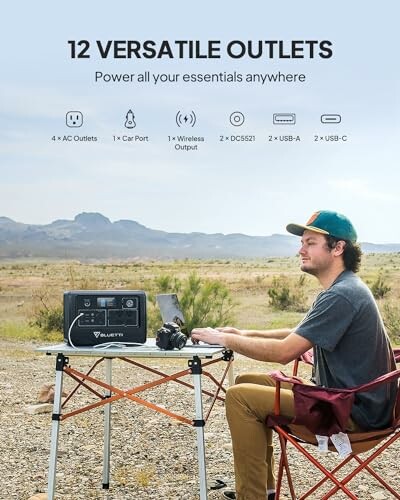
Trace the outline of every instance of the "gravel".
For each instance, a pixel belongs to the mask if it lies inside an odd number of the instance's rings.
[[[94,499],[109,500],[151,499],[198,500],[198,472],[195,428],[124,400],[115,403],[112,407],[111,471],[110,490],[102,490],[102,458],[103,410],[98,408],[69,419],[61,423],[57,469],[56,498],[66,500]],[[34,344],[3,341],[1,349],[0,380],[0,427],[1,431],[0,448],[1,500],[26,500],[35,495],[46,492],[50,443],[51,413],[28,414],[27,407],[36,403],[41,386],[53,382],[55,357],[36,353]],[[225,480],[228,488],[234,488],[233,462],[230,437],[226,422],[223,404],[218,401],[205,428],[207,469],[210,485],[217,479]],[[194,415],[194,399],[191,391],[175,383],[170,383],[146,392],[147,399],[190,418]],[[113,370],[113,381],[117,386],[126,388],[155,379],[154,375],[116,360],[119,367]],[[392,498],[371,476],[361,475],[350,483],[359,498],[381,500]],[[400,491],[400,480],[398,458],[400,447],[398,442],[377,464],[376,469],[386,475],[394,488]],[[300,459],[296,451],[291,449],[290,460],[295,464],[296,480],[300,492],[318,477],[318,472]],[[185,360],[152,360],[152,366],[170,373],[186,368]],[[235,362],[235,372],[250,370],[269,370],[277,367],[254,362],[240,357]],[[84,370],[88,369],[91,361],[86,358],[75,358],[73,367]],[[94,402],[93,395],[80,389],[75,401]],[[333,467],[337,462],[337,455],[330,453],[321,459]],[[216,376],[220,375],[225,365],[217,362],[209,371]],[[70,391],[74,386],[74,381],[65,376],[64,390]],[[221,499],[221,490],[209,492],[209,499]],[[205,396],[204,407],[206,412],[211,399]],[[203,388],[211,388],[211,383],[204,378]],[[291,498],[284,485],[283,498]],[[74,398],[68,405],[69,410],[75,407]],[[101,366],[96,369],[99,374],[104,372]],[[340,493],[333,498],[347,498]],[[309,498],[322,498],[320,493]]]

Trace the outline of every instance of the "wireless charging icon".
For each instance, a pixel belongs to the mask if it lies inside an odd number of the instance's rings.
[[[244,114],[238,111],[234,111],[236,112],[231,113],[230,118],[229,116],[230,123],[234,126],[242,126],[245,120]]]
[[[196,122],[196,115],[194,111],[189,112],[191,113],[186,113],[184,114],[180,111],[178,111],[176,115],[176,123],[178,127],[187,126],[194,127],[194,126]]]

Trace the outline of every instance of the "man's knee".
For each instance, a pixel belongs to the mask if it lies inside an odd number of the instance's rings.
[[[246,405],[249,393],[251,390],[252,385],[246,384],[240,383],[242,384],[237,384],[232,386],[227,389],[225,397],[225,405],[227,414],[233,408],[236,413],[238,406]]]
[[[236,385],[235,385],[228,388],[225,395],[225,404],[226,408],[230,407],[234,401],[238,399],[238,397],[241,388]]]
[[[242,419],[255,419],[260,422],[264,422],[267,415],[273,412],[275,397],[275,388],[267,387],[263,384],[245,383],[240,383],[227,389],[225,400],[226,413],[229,424],[233,422],[238,422]]]
[[[243,373],[238,375],[235,380],[235,384],[249,383],[254,384],[268,386],[275,386],[276,384],[274,380],[268,374],[259,372],[249,372],[247,373]]]

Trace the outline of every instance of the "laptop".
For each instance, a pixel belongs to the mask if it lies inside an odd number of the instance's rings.
[[[185,326],[185,321],[183,313],[180,306],[178,298],[176,294],[156,294],[156,300],[159,307],[163,323],[172,322],[176,323],[183,330]],[[193,341],[190,337],[191,332],[187,332],[188,335],[192,343],[189,347],[224,347],[217,344],[212,344],[200,343],[202,344],[193,343]]]
[[[181,328],[183,328],[185,324],[184,316],[180,306],[178,298],[176,294],[160,294],[156,296],[156,300],[159,307],[163,323],[172,322],[176,323]]]

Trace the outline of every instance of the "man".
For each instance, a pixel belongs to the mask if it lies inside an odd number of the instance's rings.
[[[361,252],[354,227],[347,217],[333,211],[321,211],[313,214],[306,224],[288,224],[287,229],[290,233],[301,236],[300,261],[301,270],[316,277],[323,288],[303,320],[293,329],[257,331],[244,330],[228,327],[215,329],[207,328],[194,329],[192,335],[195,340],[220,344],[252,359],[287,364],[312,347],[314,351],[314,382],[321,386],[343,388],[357,386],[395,369],[394,357],[377,306],[369,289],[356,275],[361,261]],[[236,385],[228,389],[226,399],[226,412],[232,438],[235,472],[236,491],[224,492],[225,498],[241,500],[273,500],[275,496],[275,483],[272,440],[272,431],[265,426],[266,417],[274,411],[275,382],[264,373],[239,375]],[[348,430],[377,428],[384,427],[390,422],[396,393],[396,384],[389,384],[382,388],[357,396],[348,424]],[[294,403],[290,383],[281,392],[281,413],[287,416],[294,416]]]

